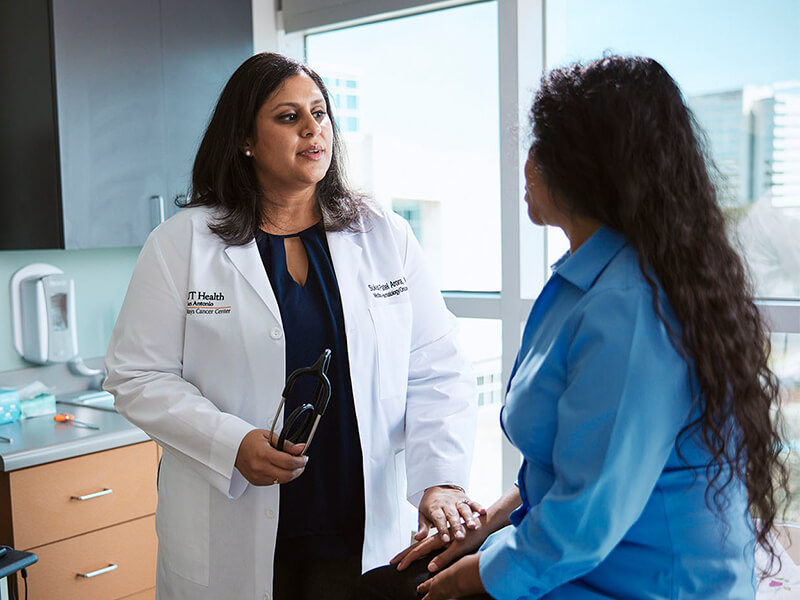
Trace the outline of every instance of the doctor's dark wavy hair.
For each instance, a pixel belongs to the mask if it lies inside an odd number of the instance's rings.
[[[323,95],[333,131],[333,144],[331,165],[324,178],[317,184],[316,196],[326,230],[336,231],[356,228],[356,223],[365,206],[364,199],[349,188],[345,180],[342,163],[343,149],[326,86],[320,76],[304,64],[293,59],[276,53],[261,53],[248,58],[232,75],[221,94],[194,161],[191,193],[188,202],[179,206],[206,206],[219,207],[222,211],[217,221],[211,225],[211,230],[231,245],[242,245],[251,241],[262,222],[262,208],[263,194],[250,158],[243,154],[242,147],[248,137],[255,137],[256,115],[263,104],[289,77],[303,73],[313,80]]]
[[[554,200],[566,213],[596,220],[624,234],[638,253],[640,268],[653,291],[655,308],[669,332],[670,328],[657,303],[657,282],[649,273],[655,273],[681,325],[680,332],[670,331],[671,341],[697,375],[700,389],[694,400],[700,406],[700,416],[681,430],[675,445],[693,434],[712,454],[706,471],[710,481],[705,500],[722,517],[728,501],[724,492],[735,476],[745,483],[757,541],[774,560],[775,552],[767,534],[775,523],[781,492],[788,497],[788,471],[779,456],[781,445],[778,425],[769,412],[779,399],[779,382],[768,366],[769,340],[752,297],[751,286],[743,263],[727,237],[725,219],[719,207],[699,129],[674,80],[658,62],[649,58],[608,56],[596,61],[556,69],[544,76],[530,112],[533,134],[530,157],[554,194]]]

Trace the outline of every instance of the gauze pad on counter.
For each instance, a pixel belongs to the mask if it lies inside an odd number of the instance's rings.
[[[41,416],[45,415],[56,414],[56,402],[54,394],[44,393],[31,398],[21,401],[21,414],[22,418]]]

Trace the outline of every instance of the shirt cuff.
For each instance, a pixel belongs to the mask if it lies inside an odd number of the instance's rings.
[[[215,487],[233,499],[237,498],[244,492],[248,483],[234,466],[239,447],[245,435],[256,428],[251,424],[233,415],[226,415],[221,421],[213,439],[211,447],[210,468],[221,475],[220,479],[212,482]]]
[[[419,491],[410,494],[407,499],[412,505],[418,508],[426,490],[430,488],[442,486],[456,488],[465,491],[465,488],[461,484],[449,481],[442,481],[427,485]]]

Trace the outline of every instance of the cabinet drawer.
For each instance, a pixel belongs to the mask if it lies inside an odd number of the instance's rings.
[[[127,596],[120,600],[155,600],[155,588],[150,589],[140,592],[136,593],[130,596]]]
[[[115,449],[11,472],[9,476],[14,545],[21,549],[28,549],[154,513],[157,501],[156,478],[156,446],[152,441]]]
[[[106,600],[126,597],[139,592],[144,592],[155,586],[157,542],[154,515],[132,521],[37,548],[38,562],[28,568],[29,594],[31,598],[58,598],[62,600]],[[87,578],[80,575],[93,573],[109,567],[116,564],[115,569]],[[18,586],[22,583],[18,576]]]

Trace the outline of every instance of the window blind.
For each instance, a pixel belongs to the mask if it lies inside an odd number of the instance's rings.
[[[287,33],[328,26],[337,23],[367,19],[380,14],[411,10],[429,6],[433,8],[437,8],[469,3],[469,0],[437,2],[429,0],[283,0],[280,8],[282,12],[284,29]]]

